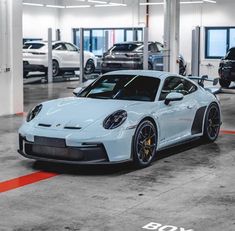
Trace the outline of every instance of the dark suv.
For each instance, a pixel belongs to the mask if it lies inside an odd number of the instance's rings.
[[[103,73],[116,70],[139,69],[143,69],[143,42],[124,42],[120,43],[115,43],[108,51],[103,54],[101,66],[101,72]],[[158,42],[149,42],[148,45],[149,56],[148,57],[148,69],[151,70],[163,71],[163,45]],[[179,56],[178,60],[180,68],[179,74],[185,75],[186,69],[186,65],[184,60],[182,56]]]
[[[221,59],[221,61],[219,65],[219,70],[218,70],[220,78],[219,81],[220,85],[225,88],[228,88],[231,82],[234,81],[235,81],[235,47],[231,48],[230,48],[228,52],[225,56],[225,57]]]

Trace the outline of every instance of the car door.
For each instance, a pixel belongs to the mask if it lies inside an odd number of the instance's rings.
[[[80,53],[78,48],[70,43],[65,43],[66,49],[67,47],[68,57],[68,67],[75,68],[79,68],[80,66]]]
[[[58,43],[53,44],[52,49],[53,59],[55,59],[59,62],[60,68],[64,68],[67,67],[68,58],[68,54],[66,46],[64,45],[65,44],[60,42]]]
[[[195,93],[198,87],[192,83],[184,78],[176,76],[172,77],[168,77],[165,81],[161,90],[159,101],[160,105],[159,111],[157,113],[158,117],[157,119],[160,127],[159,132],[160,147],[167,146],[181,141],[187,138],[191,135],[191,130],[194,118],[196,113],[197,107],[197,102],[195,98]],[[166,96],[171,92],[175,92],[182,93],[184,96],[182,100],[178,101],[173,101],[166,105],[165,100]]]

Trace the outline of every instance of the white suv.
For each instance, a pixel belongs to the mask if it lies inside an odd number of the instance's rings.
[[[57,41],[52,43],[52,53],[53,73],[53,77],[54,77],[65,71],[72,71],[79,70],[80,66],[80,59],[79,48],[72,44],[67,42]],[[24,75],[25,78],[29,72],[40,71],[47,73],[48,65],[48,49],[47,42],[39,41],[31,41],[25,43],[23,47],[23,57]],[[84,66],[86,74],[90,74],[94,72],[97,64],[96,58],[94,54],[90,52],[84,51]]]

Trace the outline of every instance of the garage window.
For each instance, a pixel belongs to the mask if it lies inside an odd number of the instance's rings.
[[[96,28],[92,29],[88,28],[90,29],[84,29],[84,50],[89,51],[93,53],[97,56],[100,56],[110,48],[116,43],[127,41],[142,41],[143,39],[143,33],[142,28]],[[80,35],[78,27],[73,29],[74,44],[78,46],[79,46],[80,40]]]
[[[219,59],[225,56],[225,55],[230,48],[235,46],[235,27],[207,27],[205,32],[206,32],[205,52],[205,58],[210,59]]]

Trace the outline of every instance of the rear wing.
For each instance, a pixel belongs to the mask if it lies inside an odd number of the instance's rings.
[[[212,79],[214,78],[209,78],[208,75],[204,75],[200,77],[198,76],[187,76],[188,78],[192,80],[197,81],[197,82],[200,86],[204,88],[204,81],[212,82],[214,86],[218,84],[219,78],[216,78]]]
[[[197,82],[201,87],[205,88],[205,90],[206,90],[213,94],[217,94],[221,92],[221,88],[216,87],[204,87],[204,81],[212,82],[213,84],[213,86],[217,85],[219,81],[219,78],[209,78],[208,75],[204,75],[200,77],[198,76],[186,76],[190,79]]]

